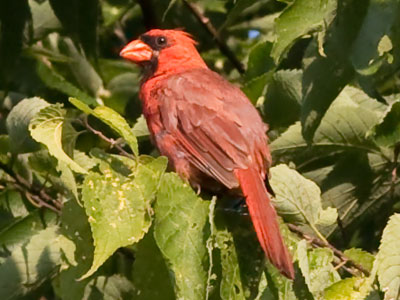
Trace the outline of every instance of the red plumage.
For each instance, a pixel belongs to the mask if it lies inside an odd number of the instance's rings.
[[[196,50],[194,42],[187,33],[175,30],[151,30],[126,46],[121,52],[122,56],[144,66],[145,74],[139,95],[143,103],[143,112],[153,139],[161,154],[167,156],[171,164],[179,175],[190,182],[194,186],[204,185],[209,187],[212,181],[220,184],[231,190],[241,190],[246,199],[247,206],[259,241],[268,258],[283,274],[290,278],[294,278],[294,271],[291,259],[280,233],[276,213],[264,184],[271,161],[270,153],[267,145],[266,126],[254,107],[240,89],[230,83],[208,68]]]

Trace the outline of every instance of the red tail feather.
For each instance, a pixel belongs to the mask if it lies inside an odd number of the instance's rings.
[[[253,168],[245,169],[236,170],[235,173],[239,181],[242,190],[245,197],[249,212],[259,241],[264,251],[271,262],[282,274],[292,279],[294,278],[294,270],[291,258],[287,248],[284,243],[280,232],[277,220],[277,214],[271,202],[263,181],[259,173]]]

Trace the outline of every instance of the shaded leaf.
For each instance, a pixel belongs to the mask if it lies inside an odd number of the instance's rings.
[[[36,97],[33,98],[28,98],[21,101],[14,107],[8,115],[6,123],[8,132],[10,139],[10,147],[13,152],[21,153],[30,152],[39,149],[38,144],[32,139],[28,129],[31,120],[41,109],[51,105],[43,99]]]
[[[106,276],[99,276],[93,279],[86,287],[84,296],[82,300],[98,299],[109,300],[113,300],[132,299],[131,297],[135,290],[133,284],[125,277],[119,274],[116,274],[108,277]]]
[[[65,38],[62,40],[61,47],[62,51],[69,57],[68,63],[69,67],[76,80],[82,89],[87,92],[93,97],[97,98],[104,89],[102,79],[88,60],[83,54],[79,52],[77,48],[71,39]]]
[[[53,281],[53,287],[56,294],[63,300],[70,300],[83,299],[85,287],[86,287],[91,278],[80,280],[78,279],[90,268],[93,256],[94,249],[92,236],[84,209],[74,200],[65,202],[62,210],[61,223],[62,224],[61,233],[74,242],[76,249],[74,255],[75,264],[73,264],[71,259],[69,266],[60,271],[60,272]]]
[[[40,61],[37,61],[37,73],[42,80],[47,86],[51,88],[59,91],[69,96],[76,97],[80,99],[87,104],[96,104],[96,100],[78,88],[68,81],[60,74],[54,69],[51,64]]]
[[[55,15],[48,1],[41,2],[33,1],[29,1],[32,17],[33,29],[34,39],[39,39],[43,38],[48,34],[56,30],[60,29],[61,25],[59,21]]]
[[[34,289],[41,284],[53,274],[61,264],[61,250],[68,251],[73,249],[68,243],[65,238],[57,234],[58,226],[51,226],[41,231],[35,235],[25,244],[21,247],[15,249],[7,259],[0,265],[0,295],[3,300],[14,299],[20,299],[19,297]]]
[[[376,67],[371,68],[375,60],[379,58],[378,47],[380,41],[384,35],[388,34],[395,20],[395,18],[399,8],[399,2],[395,0],[371,0],[369,4],[368,10],[358,35],[353,46],[350,58],[356,71],[364,75],[369,75],[377,71]]]
[[[204,231],[208,218],[208,204],[197,196],[187,183],[183,183],[176,173],[168,173],[163,176],[157,196],[155,211],[155,227],[154,234],[156,242],[167,262],[172,273],[176,292],[176,297],[180,299],[204,299],[206,294],[207,278],[207,271],[206,262],[208,257],[205,242]]]
[[[169,300],[175,299],[174,290],[170,280],[168,280],[168,276],[169,276],[167,267],[162,255],[155,242],[152,230],[137,244],[137,250],[135,253],[135,261],[133,267],[132,278],[135,288],[135,299],[140,300],[158,299]]]
[[[324,56],[320,54],[315,41],[310,50],[312,54],[305,62],[303,77],[303,105],[301,111],[302,134],[308,143],[312,142],[316,130],[320,124],[322,118],[333,101],[352,78],[354,74],[353,68],[348,58],[353,42],[356,38],[363,21],[368,6],[368,2],[363,0],[342,0],[338,2],[337,15],[336,19],[333,21],[325,35],[325,41],[323,46]]]
[[[1,84],[5,84],[15,72],[14,68],[22,49],[24,37],[24,31],[30,16],[30,12],[28,0],[21,0],[19,1],[0,1],[0,21],[1,25],[0,30],[0,78],[4,82]]]
[[[271,81],[268,85],[265,97],[266,97],[263,109],[265,112],[265,118],[268,124],[273,128],[284,126],[286,127],[299,120],[302,95],[302,70],[279,70],[274,73]]]
[[[93,55],[96,53],[97,39],[97,33],[99,10],[100,9],[98,0],[89,0],[83,1],[77,0],[73,0],[66,2],[62,0],[49,0],[50,3],[56,15],[61,22],[66,31],[79,42],[87,52],[89,54]]]
[[[386,114],[379,123],[372,129],[370,134],[379,145],[384,146],[393,146],[399,142],[400,142],[400,102],[394,102],[388,109]]]

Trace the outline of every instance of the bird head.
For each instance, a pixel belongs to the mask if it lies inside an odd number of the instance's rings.
[[[153,76],[174,73],[187,69],[196,68],[204,68],[206,65],[196,49],[196,43],[188,33],[180,30],[166,30],[154,29],[143,34],[137,39],[132,41],[121,50],[120,56],[137,64],[143,67]]]

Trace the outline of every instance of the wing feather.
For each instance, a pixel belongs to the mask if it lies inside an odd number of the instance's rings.
[[[164,80],[157,97],[162,120],[166,130],[174,135],[184,150],[188,160],[201,171],[219,181],[229,188],[237,187],[238,183],[234,173],[234,169],[245,169],[251,166],[256,167],[264,177],[270,159],[265,132],[266,126],[262,121],[257,111],[242,92],[237,88],[212,71],[204,69],[197,69],[173,75]]]

